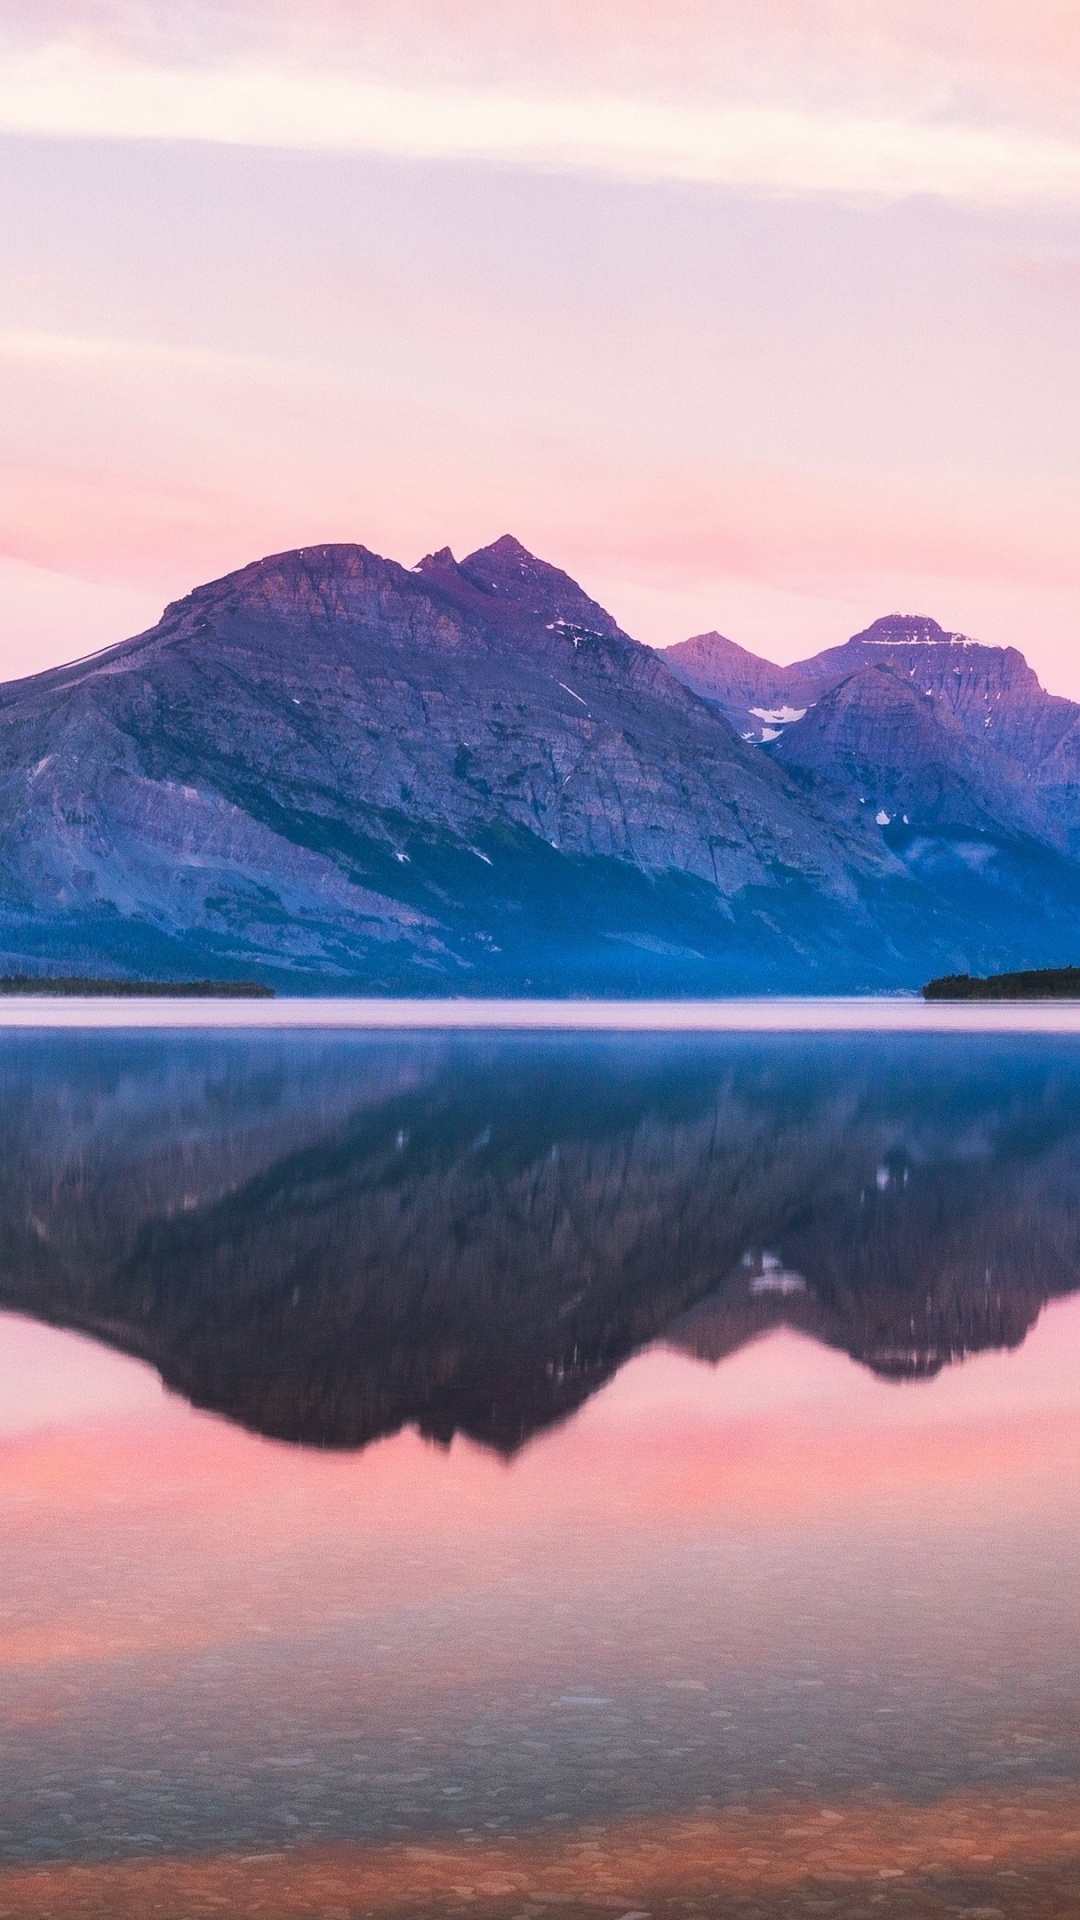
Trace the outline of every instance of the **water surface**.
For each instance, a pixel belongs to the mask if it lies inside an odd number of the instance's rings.
[[[926,1002],[917,994],[899,993],[893,996],[820,996],[658,1001],[544,999],[285,997],[268,1000],[0,995],[0,1029],[214,1030],[479,1031],[661,1032],[849,1032],[1080,1033],[1080,1001]]]
[[[1064,1036],[4,1033],[0,1043],[0,1912],[376,1911],[603,1911],[1068,1912],[1080,1877],[1080,1042]]]

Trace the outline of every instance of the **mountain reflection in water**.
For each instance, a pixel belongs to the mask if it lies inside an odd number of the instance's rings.
[[[712,1363],[781,1324],[799,1329],[892,1380],[920,1379],[977,1350],[1017,1346],[1049,1299],[1080,1286],[1080,1047],[1060,1040],[892,1037],[572,1036],[4,1035],[0,1100],[0,1305],[91,1335],[154,1363],[171,1389],[266,1436],[324,1447],[360,1447],[409,1423],[441,1442],[460,1432],[508,1454],[579,1406],[639,1348],[661,1340]]]

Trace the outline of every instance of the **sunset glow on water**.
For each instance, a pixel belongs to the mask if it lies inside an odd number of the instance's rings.
[[[531,1121],[543,1133],[536,1072],[565,1096],[558,1140],[504,1139],[443,1115],[437,1152],[418,1143],[445,1068],[463,1066],[442,1041],[230,1040],[57,1039],[43,1081],[69,1132],[41,1138],[42,1110],[6,1114],[10,1311],[0,1320],[0,1808],[0,1913],[212,1912],[519,1911],[530,1895],[582,1911],[725,1911],[752,1891],[760,1912],[865,1910],[1051,1912],[1078,1860],[1080,1825],[1080,1302],[1068,1294],[1077,1194],[1073,1064],[1032,1039],[1004,1063],[961,1044],[948,1062],[896,1049],[867,1082],[859,1042],[816,1040],[797,1062],[787,1041],[712,1040],[688,1105],[667,1070],[687,1067],[689,1041],[504,1040],[474,1065],[481,1087],[532,1082]],[[741,1282],[716,1241],[718,1289],[628,1352],[556,1419],[522,1411],[521,1442],[423,1438],[409,1418],[362,1446],[296,1444],[193,1406],[133,1352],[160,1339],[162,1300],[124,1291],[157,1216],[188,1262],[170,1297],[212,1298],[251,1332],[222,1396],[274,1359],[255,1304],[274,1276],[243,1253],[243,1191],[287,1192],[278,1245],[321,1205],[319,1233],[291,1246],[281,1275],[314,1315],[347,1314],[349,1265],[332,1281],[325,1209],[353,1211],[348,1258],[356,1272],[380,1258],[370,1234],[396,1178],[395,1213],[455,1193],[457,1280],[423,1240],[442,1376],[462,1378],[466,1288],[477,1281],[530,1347],[537,1293],[554,1277],[553,1340],[613,1258],[644,1314],[636,1268],[678,1176],[730,1184],[734,1159],[780,1250]],[[808,1333],[806,1317],[851,1284],[859,1246],[822,1241],[852,1175],[879,1260],[915,1261],[963,1302],[956,1227],[969,1181],[988,1163],[1003,1200],[991,1231],[1027,1244],[1055,1294],[1011,1352],[967,1318],[970,1355],[895,1378]],[[380,1351],[377,1393],[406,1407],[429,1364],[405,1325]],[[817,1229],[777,1183],[827,1134],[834,1162]],[[140,1161],[120,1194],[109,1130],[145,1096]],[[35,1200],[24,1253],[13,1201],[46,1175],[67,1206],[68,1245]],[[762,1166],[744,1116],[756,1096],[785,1148],[789,1171]],[[372,1145],[406,1102],[413,1118],[393,1176]],[[690,1242],[648,1265],[649,1298],[701,1256]],[[235,1161],[217,1193],[190,1197],[206,1149]],[[584,1331],[542,1367],[581,1373],[595,1365]],[[1041,1241],[1016,1210],[1040,1178],[1050,1198]],[[28,1316],[29,1294],[54,1321],[99,1320],[100,1340]],[[570,1245],[580,1179],[595,1241]],[[311,1334],[291,1320],[277,1337],[302,1356]],[[340,1399],[313,1359],[304,1392]],[[508,1309],[505,1293],[517,1235],[520,1299]],[[264,1427],[286,1388],[261,1389]],[[143,1317],[121,1325],[121,1294]],[[540,1193],[555,1166],[561,1199]]]
[[[355,1458],[298,1453],[255,1439],[161,1396],[138,1365],[12,1319],[4,1325],[6,1367],[16,1376],[0,1493],[6,1508],[2,1660],[7,1732],[3,1824],[14,1911],[35,1911],[18,1863],[217,1857],[235,1877],[236,1855],[282,1850],[316,1902],[330,1844],[365,1842],[347,1870],[378,1875],[381,1850],[403,1840],[500,1848],[496,1874],[567,1877],[566,1840],[584,1822],[633,1855],[651,1822],[697,1819],[705,1869],[737,1877],[738,1846],[757,1844],[782,1887],[792,1854],[792,1804],[830,1816],[813,1836],[841,1870],[852,1821],[863,1848],[917,1853],[1020,1794],[1054,1855],[1079,1756],[1076,1649],[1080,1316],[1074,1303],[1050,1309],[1021,1354],[989,1357],[914,1390],[892,1388],[792,1335],[776,1334],[714,1371],[658,1349],[635,1361],[574,1422],[532,1445],[513,1465],[457,1440],[447,1453],[406,1432]],[[72,1361],[83,1406],[64,1411]]]

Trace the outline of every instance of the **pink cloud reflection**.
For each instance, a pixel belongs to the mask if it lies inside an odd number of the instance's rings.
[[[436,1586],[462,1601],[503,1587],[546,1593],[557,1567],[572,1565],[577,1583],[661,1579],[664,1567],[693,1540],[822,1540],[909,1543],[921,1555],[936,1536],[957,1544],[995,1532],[1004,1556],[1023,1538],[1080,1522],[1075,1462],[1080,1452],[1080,1301],[1049,1308],[1018,1355],[985,1355],[919,1386],[883,1385],[845,1359],[788,1334],[757,1344],[715,1370],[660,1351],[635,1360],[575,1418],[508,1464],[465,1442],[439,1452],[407,1431],[358,1455],[321,1455],[262,1442],[172,1401],[160,1412],[79,1415],[0,1445],[5,1606],[0,1665],[21,1670],[183,1651],[268,1632],[286,1642],[315,1631],[346,1602],[372,1622]],[[38,1351],[37,1367],[62,1377],[70,1336],[52,1335],[53,1352]]]

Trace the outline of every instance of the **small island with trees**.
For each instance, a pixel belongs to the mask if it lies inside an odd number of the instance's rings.
[[[1012,972],[980,978],[963,974],[945,976],[932,980],[922,988],[923,998],[929,1001],[950,1000],[1080,1000],[1080,967],[1069,967]]]

